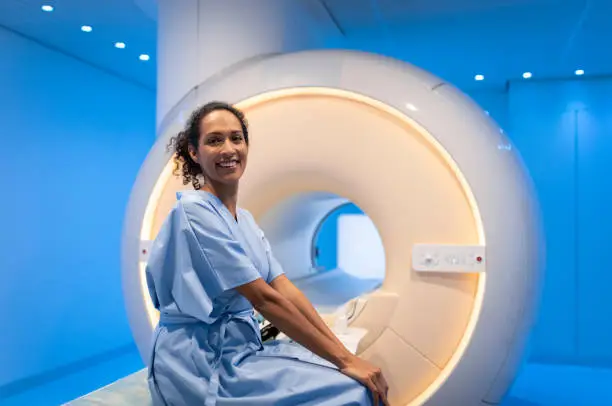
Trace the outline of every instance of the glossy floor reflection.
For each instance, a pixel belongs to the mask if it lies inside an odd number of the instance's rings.
[[[500,406],[599,406],[612,405],[612,391],[610,387],[612,380],[612,369],[599,369],[573,366],[529,364],[522,371],[514,385],[508,397]],[[85,397],[69,403],[70,406],[80,406],[107,405],[118,406],[139,405],[146,406],[151,404],[146,383],[146,371],[144,370],[132,375]]]

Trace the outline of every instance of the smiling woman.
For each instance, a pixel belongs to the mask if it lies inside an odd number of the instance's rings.
[[[247,123],[243,113],[229,104],[221,102],[211,102],[194,111],[188,121],[185,129],[176,136],[172,138],[168,147],[174,149],[176,155],[175,168],[175,174],[182,169],[183,184],[191,183],[196,190],[201,188],[201,181],[205,180],[204,174],[221,183],[225,181],[234,182],[240,178],[246,166],[247,152],[249,141]]]
[[[387,405],[388,386],[380,368],[355,355],[335,336],[307,298],[289,279],[272,252],[271,245],[249,211],[237,207],[238,184],[246,168],[249,142],[247,124],[242,112],[226,103],[211,102],[194,110],[184,129],[171,139],[169,146],[174,147],[175,173],[182,163],[183,184],[191,183],[196,191],[182,191],[150,249],[150,260],[146,267],[147,288],[151,299],[161,316],[155,331],[149,366],[149,385],[154,405],[175,404],[215,404],[218,398],[240,398],[243,403],[253,405],[294,405],[309,400],[318,404]],[[254,309],[296,342],[264,343]],[[290,376],[289,388],[269,386],[268,382],[277,382]]]

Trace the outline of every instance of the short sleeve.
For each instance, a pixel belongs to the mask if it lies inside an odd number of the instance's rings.
[[[267,256],[269,262],[270,270],[268,277],[267,283],[270,283],[279,276],[284,274],[284,271],[281,265],[277,260],[274,255],[272,251],[271,246],[268,240],[265,236],[262,231],[263,240]]]
[[[224,220],[207,201],[187,201],[180,202],[178,208],[183,219],[181,231],[185,236],[194,270],[209,297],[212,301],[227,291],[253,281],[261,277],[251,260],[239,242],[234,238],[229,227]]]

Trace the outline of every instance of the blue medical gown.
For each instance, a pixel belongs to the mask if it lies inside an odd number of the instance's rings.
[[[268,283],[283,273],[280,264],[273,258],[269,243],[249,212],[239,208],[236,220],[217,197],[205,191],[187,191],[181,193],[152,246],[146,271],[147,283],[152,301],[160,313],[160,322],[155,330],[149,368],[149,385],[154,405],[238,405],[261,406],[307,405],[330,406],[371,404],[369,392],[363,385],[339,372],[335,366],[295,343],[276,341],[263,345],[252,305],[234,288],[262,277]]]

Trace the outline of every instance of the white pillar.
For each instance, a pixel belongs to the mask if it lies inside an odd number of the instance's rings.
[[[159,0],[158,9],[157,123],[158,127],[170,110],[194,88],[210,77],[228,67],[242,61],[262,55],[325,47],[326,41],[335,41],[341,34],[319,0]]]

